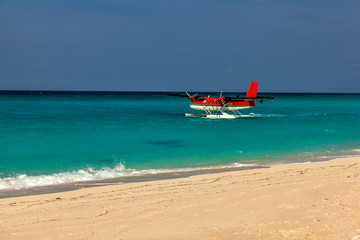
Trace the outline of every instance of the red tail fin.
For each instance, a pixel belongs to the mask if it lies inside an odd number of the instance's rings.
[[[257,95],[258,82],[256,82],[252,81],[249,87],[248,91],[246,95],[246,97],[256,97]]]

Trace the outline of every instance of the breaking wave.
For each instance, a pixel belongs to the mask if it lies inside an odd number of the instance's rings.
[[[234,164],[219,166],[187,168],[163,169],[150,169],[144,170],[128,169],[127,170],[123,164],[119,164],[113,168],[106,167],[101,169],[96,170],[92,168],[84,169],[76,171],[56,173],[55,174],[47,175],[29,176],[25,174],[21,174],[14,177],[9,177],[0,179],[0,191],[3,190],[17,189],[37,187],[44,186],[66,184],[77,182],[91,181],[102,180],[121,177],[134,176],[140,176],[150,174],[168,173],[177,172],[185,172],[201,170],[219,169],[230,168],[237,168],[253,166],[255,164],[250,164],[232,163]]]

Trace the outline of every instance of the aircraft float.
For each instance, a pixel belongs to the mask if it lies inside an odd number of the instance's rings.
[[[252,81],[250,85],[247,93],[245,97],[224,97],[221,90],[219,98],[214,97],[210,97],[198,96],[199,94],[191,95],[186,91],[186,95],[178,94],[167,94],[171,96],[184,97],[190,98],[190,106],[192,109],[202,111],[206,113],[202,114],[186,113],[183,115],[186,117],[197,117],[217,119],[221,118],[232,119],[249,116],[240,113],[239,110],[244,109],[250,108],[255,106],[257,100],[261,103],[265,100],[269,100],[273,101],[275,99],[272,97],[257,96],[258,82]]]

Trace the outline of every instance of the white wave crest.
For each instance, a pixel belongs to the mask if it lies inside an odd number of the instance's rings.
[[[219,169],[228,168],[247,167],[255,165],[253,164],[246,164],[234,163],[230,165],[216,166],[205,167],[189,168],[161,169],[150,169],[142,170],[130,169],[126,169],[123,164],[119,164],[113,168],[104,168],[97,170],[91,168],[68,172],[64,172],[47,175],[29,176],[25,174],[18,175],[14,177],[9,177],[0,179],[0,191],[2,190],[17,189],[26,188],[55,185],[66,184],[77,182],[91,181],[102,180],[121,177],[132,176],[139,176],[149,174],[169,173],[174,172],[184,172],[202,170]]]

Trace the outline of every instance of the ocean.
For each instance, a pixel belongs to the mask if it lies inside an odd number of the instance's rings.
[[[273,96],[275,100],[257,104],[254,108],[242,110],[249,117],[234,119],[219,119],[185,118],[182,114],[193,112],[190,108],[188,99],[168,96],[162,92],[10,92],[2,91],[0,95],[0,191],[71,183],[75,182],[99,180],[129,176],[207,169],[234,168],[272,163],[319,161],[340,156],[360,155],[360,94],[304,94],[264,93],[258,95]],[[224,95],[234,96],[239,93],[229,93]],[[219,93],[205,93],[215,96]]]

